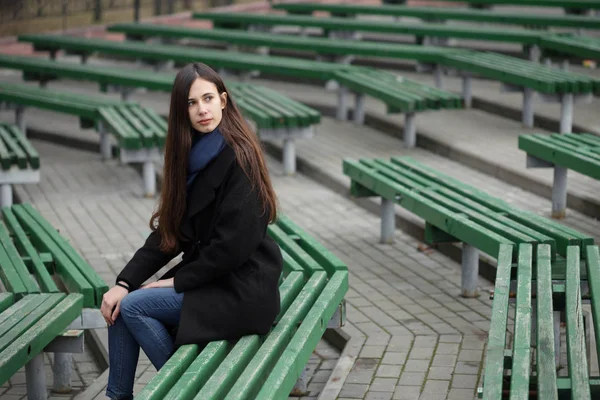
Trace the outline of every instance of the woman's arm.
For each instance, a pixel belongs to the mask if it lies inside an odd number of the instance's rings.
[[[252,190],[250,182],[244,173],[240,170],[233,173],[225,189],[225,194],[221,203],[215,211],[217,215],[212,234],[210,239],[206,246],[202,247],[197,258],[177,271],[174,277],[174,287],[177,292],[183,292],[198,288],[233,271],[244,263],[258,247],[264,238],[269,220],[269,213],[263,213],[263,207],[256,191]]]
[[[149,278],[175,257],[177,255],[175,251],[167,252],[160,250],[160,235],[157,231],[153,231],[148,237],[143,246],[139,249],[117,277],[116,282],[122,281],[126,283],[131,291],[135,290],[141,286],[143,282]]]

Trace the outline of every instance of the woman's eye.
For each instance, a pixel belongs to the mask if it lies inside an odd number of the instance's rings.
[[[208,96],[204,99],[208,102],[209,102],[214,98],[212,96]]]
[[[191,106],[195,103],[193,101],[188,101],[188,106]]]

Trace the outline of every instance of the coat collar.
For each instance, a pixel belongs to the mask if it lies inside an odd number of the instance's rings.
[[[210,163],[196,176],[190,187],[188,197],[188,204],[187,217],[189,218],[196,214],[206,207],[215,197],[215,192],[225,178],[231,166],[235,159],[235,153],[229,145],[226,145],[219,155]]]

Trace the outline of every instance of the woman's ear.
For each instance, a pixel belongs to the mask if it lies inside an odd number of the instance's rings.
[[[228,93],[224,92],[220,94],[222,109],[224,109],[226,107],[227,103],[227,94]]]

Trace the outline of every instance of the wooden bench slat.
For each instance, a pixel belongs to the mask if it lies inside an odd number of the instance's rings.
[[[232,347],[227,341],[217,341],[209,343],[206,347],[188,368],[184,373],[177,385],[173,386],[164,399],[165,400],[184,400],[193,399],[203,385],[205,384],[225,358]]]
[[[40,353],[43,349],[75,319],[81,314],[83,303],[83,297],[79,294],[70,294],[56,306],[43,315],[39,321],[30,329],[11,343],[2,353],[2,357],[0,360],[0,385],[5,382],[24,365],[36,355]]]
[[[292,272],[300,272],[303,274],[306,272],[298,262],[294,260],[292,256],[287,253],[287,252],[282,250],[283,262],[284,260],[283,268],[283,272],[288,274]],[[308,272],[307,275],[308,277]]]
[[[565,311],[566,319],[566,328],[567,356],[569,368],[569,373],[572,383],[572,398],[584,400],[591,398],[587,365],[587,356],[586,352],[580,284],[580,249],[576,246],[570,246],[567,250],[567,264],[568,272],[566,275],[566,307]]]
[[[323,268],[308,254],[296,243],[292,240],[276,225],[269,225],[268,230],[269,236],[275,240],[282,250],[290,254],[294,259],[297,262],[306,270],[311,274],[317,271],[323,270]]]
[[[536,283],[537,287],[536,294],[536,313],[537,335],[536,340],[537,346],[536,353],[538,388],[538,395],[540,399],[558,400],[556,365],[555,358],[554,326],[552,282],[551,248],[547,245],[538,245],[537,254],[536,277]]]
[[[94,275],[91,267],[83,268],[81,272],[76,264],[69,257],[65,252],[67,245],[63,250],[55,240],[58,235],[55,229],[48,224],[37,212],[33,211],[34,216],[30,215],[28,205],[17,205],[11,208],[22,226],[26,227],[32,242],[39,249],[51,253],[55,262],[56,272],[60,277],[69,292],[74,292],[84,294],[84,307],[100,307],[101,295],[98,297],[99,301],[96,301],[94,288],[88,281],[83,273],[87,275]],[[75,253],[72,249],[68,252]]]
[[[450,235],[474,246],[488,254],[498,254],[500,243],[512,244],[513,242],[490,230],[474,223],[465,216],[451,211],[435,203],[414,191],[397,184],[393,181],[380,175],[367,166],[368,160],[357,162],[345,159],[343,163],[344,174],[349,175],[353,180],[379,196],[391,200],[417,215]]]
[[[531,373],[530,362],[531,364],[531,331],[532,309],[531,301],[533,250],[533,246],[529,244],[520,244],[519,248],[517,272],[517,295],[515,309],[515,315],[514,340],[512,352],[513,359],[511,377],[511,398],[518,399],[529,399],[529,380]]]
[[[9,137],[8,126],[0,125],[0,164],[3,170],[9,170],[15,160],[14,154],[10,152],[4,140]]]
[[[113,133],[119,142],[119,145],[127,149],[139,149],[141,146],[141,142],[139,137],[136,132],[132,130],[128,123],[120,116],[115,107],[99,108],[98,113],[102,118],[106,124],[107,131]]]
[[[569,245],[582,245],[593,244],[593,238],[577,231],[564,225],[527,211],[520,210],[510,205],[504,201],[437,171],[408,157],[392,157],[392,162],[424,175],[440,184],[442,184],[463,195],[468,198],[472,198],[499,212],[505,212],[506,216],[520,223],[555,239],[557,244],[557,252],[561,255],[566,256],[566,247]]]
[[[30,165],[34,169],[39,169],[40,165],[40,157],[38,152],[31,143],[21,131],[16,127],[16,126],[12,125],[8,127],[13,139],[17,142],[20,147],[25,153]]]
[[[37,305],[45,299],[49,295],[45,294],[41,297],[38,297],[41,295],[27,295],[10,307],[1,313],[0,314],[0,332],[6,331],[19,321],[19,318],[26,314],[37,307]],[[0,336],[4,333],[0,333]]]
[[[242,372],[245,367],[252,359],[260,345],[260,339],[258,335],[251,335],[242,337],[208,380],[202,387],[194,399],[211,400],[220,400],[224,398],[228,391]]]
[[[278,220],[278,226],[289,235],[295,235],[299,238],[296,241],[301,248],[305,251],[324,268],[330,277],[332,276],[335,271],[347,271],[347,267],[345,263],[336,256],[323,245],[301,228],[289,218],[282,215]]]
[[[586,263],[588,283],[591,296],[590,302],[592,311],[593,322],[595,338],[596,338],[596,343],[600,343],[600,252],[598,246],[587,246],[586,249],[587,256]],[[597,345],[596,348],[598,359],[600,359],[600,346]]]
[[[2,216],[4,222],[12,233],[15,245],[21,254],[29,258],[29,262],[37,278],[38,283],[43,293],[58,293],[59,290],[43,262],[40,256],[27,236],[27,235],[19,223],[10,207],[2,207]]]
[[[137,118],[141,122],[146,125],[143,129],[148,129],[150,134],[148,136],[147,147],[162,147],[166,139],[166,133],[167,127],[159,123],[155,117],[161,120],[163,119],[151,109],[144,109],[140,107],[130,107],[129,109]]]
[[[5,141],[6,146],[11,154],[15,164],[20,168],[18,169],[23,169],[27,168],[28,164],[28,157],[20,146],[20,143],[15,140],[12,135],[10,129],[2,139]]]
[[[28,293],[28,286],[21,280],[21,274],[13,263],[3,246],[0,245],[0,278],[7,290],[19,296],[19,297],[27,293]]]
[[[434,182],[428,182],[421,179],[423,185],[414,185],[420,194],[427,198],[432,200],[451,211],[455,213],[462,213],[469,217],[472,221],[505,237],[516,243],[545,243],[554,244],[553,239],[522,225],[518,224],[474,201],[444,188]],[[394,179],[398,173],[406,176],[411,179],[416,176],[408,171],[404,171],[394,167],[394,165],[388,162],[376,160],[379,168],[379,172],[391,179]],[[386,173],[387,168],[390,172]]]
[[[1,331],[2,335],[0,338],[0,351],[4,351],[9,346],[18,338],[22,335],[41,318],[48,313],[59,303],[66,297],[63,293],[57,294],[48,294],[34,302],[28,303],[25,309],[20,310],[27,312],[24,314],[15,315],[3,322]]]
[[[170,358],[137,396],[137,397],[150,400],[153,399],[164,399],[170,389],[185,372],[192,363],[199,353],[198,345],[191,344],[179,347],[175,353]]]
[[[0,313],[4,312],[7,308],[11,307],[14,303],[14,294],[12,293],[0,293]]]
[[[39,293],[38,283],[33,278],[22,259],[21,256],[11,240],[10,235],[4,223],[0,222],[0,244],[8,258],[7,262],[11,262],[25,288],[27,293]]]
[[[287,397],[303,370],[305,365],[323,334],[329,321],[337,309],[348,289],[348,273],[344,271],[337,271],[330,279],[326,287],[320,295],[298,329],[271,372],[256,397],[257,400],[270,399],[278,399]]]
[[[32,218],[43,231],[48,238],[51,238],[61,252],[65,254],[77,270],[93,288],[95,295],[95,306],[86,305],[86,307],[100,307],[103,294],[109,289],[104,281],[87,262],[69,243],[65,238],[61,236],[55,228],[35,210],[31,204],[26,203],[17,206],[13,206],[13,211],[22,209],[27,211],[28,215]],[[50,251],[56,260],[57,253]],[[86,303],[84,295],[84,303]]]
[[[496,281],[494,289],[494,297],[492,305],[491,321],[488,339],[488,348],[486,356],[484,383],[484,398],[487,400],[499,400],[502,398],[503,382],[504,360],[504,351],[506,343],[507,320],[508,320],[511,273],[512,263],[513,246],[509,245],[502,245],[499,250],[497,268]]]
[[[295,334],[298,323],[305,319],[319,297],[327,287],[327,276],[325,272],[314,272],[287,311],[281,318],[279,322],[267,336],[263,344],[250,361],[241,375],[227,394],[226,400],[245,398],[253,398],[260,388],[261,382],[265,381],[268,374],[273,367],[277,359],[283,353]]]

